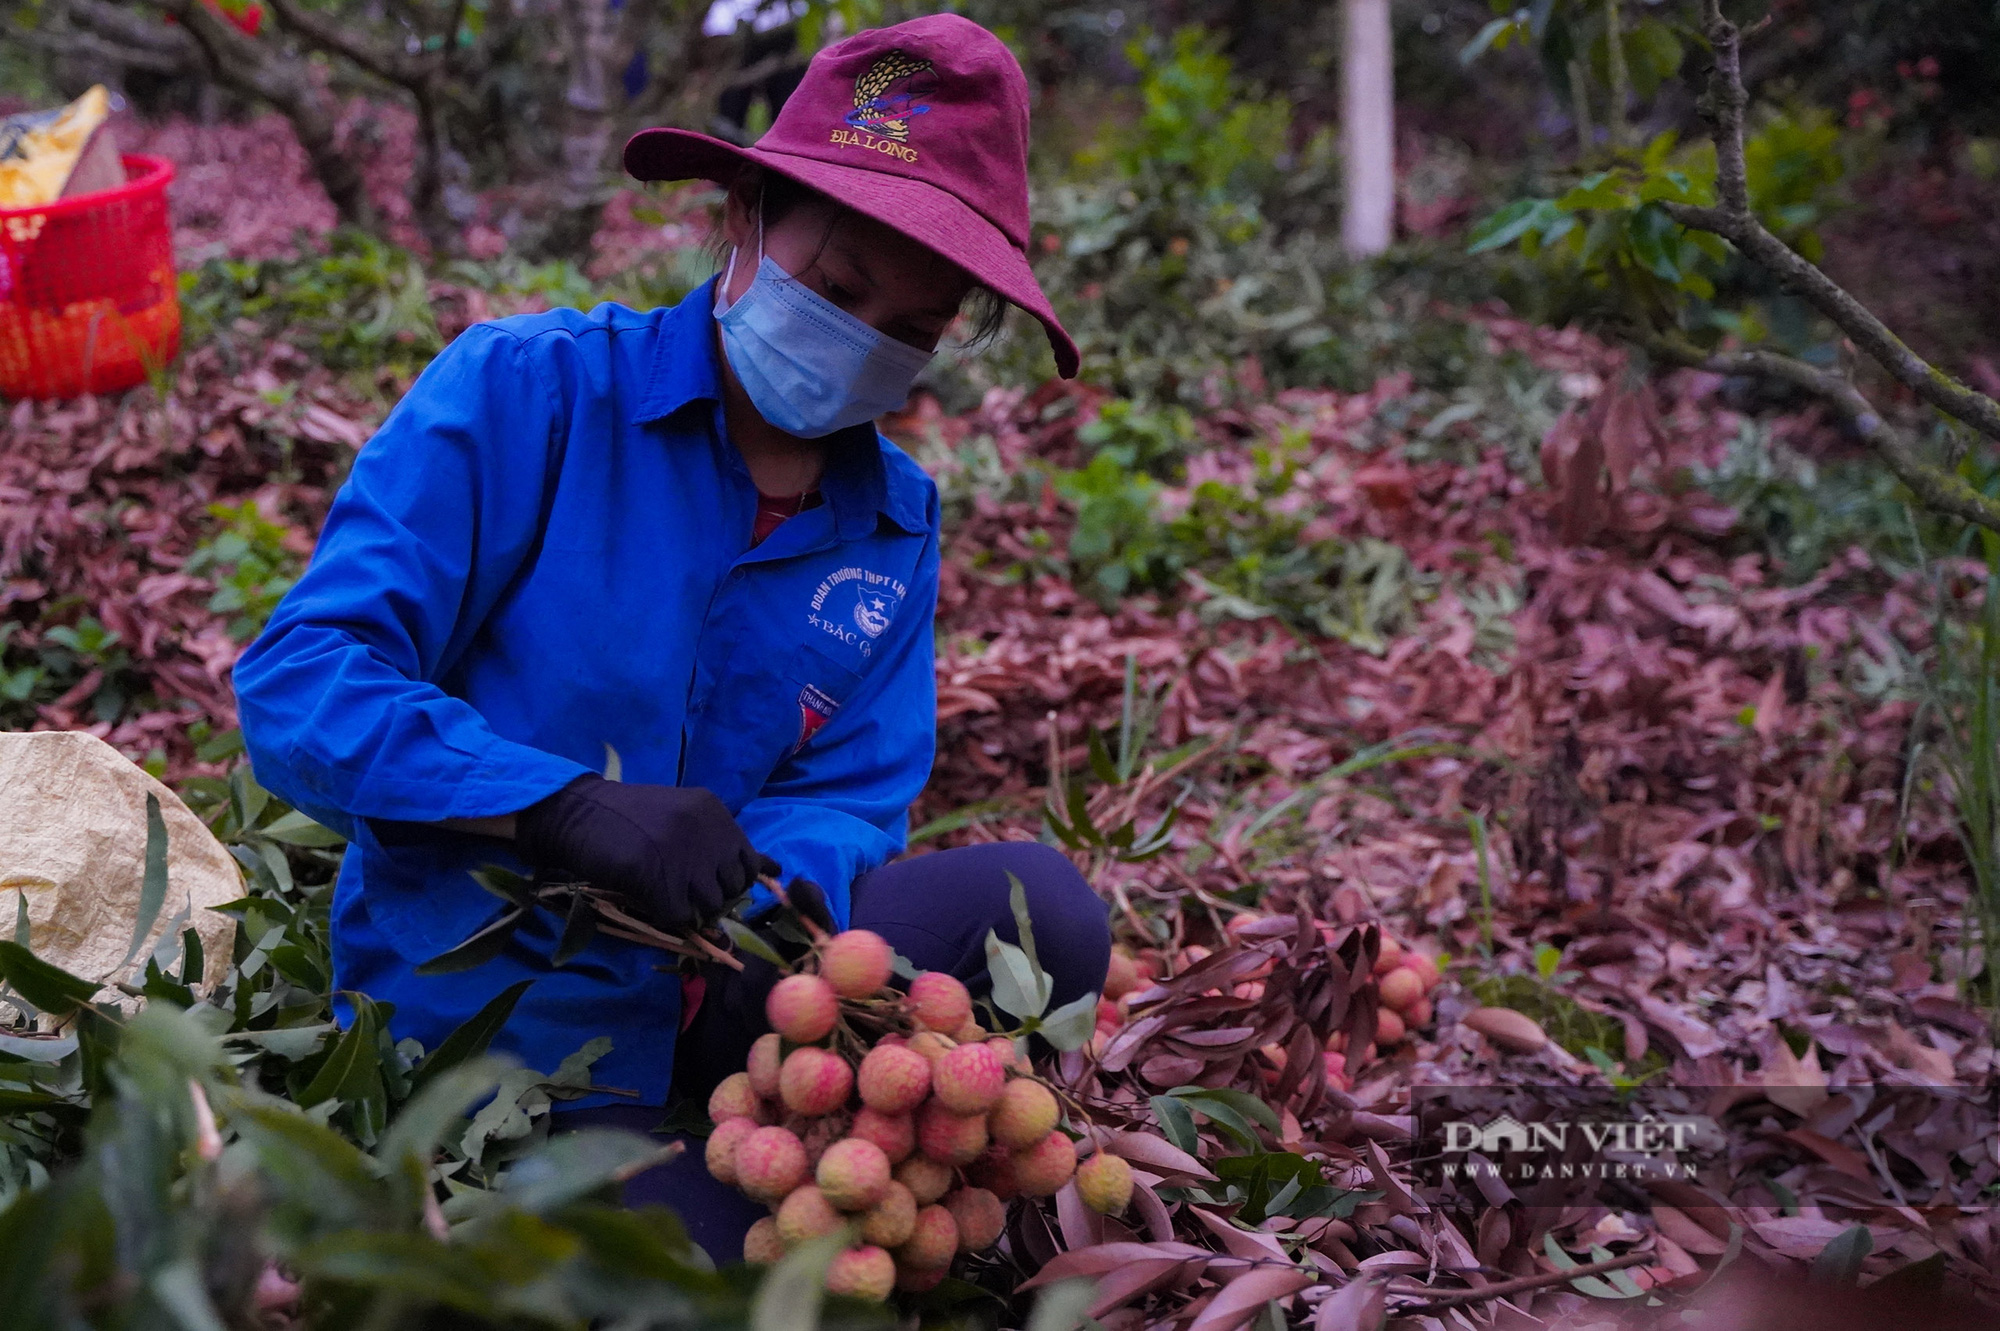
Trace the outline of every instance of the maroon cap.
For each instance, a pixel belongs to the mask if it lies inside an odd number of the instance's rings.
[[[770,169],[883,223],[961,266],[978,281],[1041,320],[1062,377],[1074,377],[1080,361],[1075,344],[1057,320],[1027,261],[1030,223],[1027,169],[1029,122],[1027,81],[1008,47],[984,28],[955,14],[939,14],[856,34],[816,54],[768,132],[747,149],[692,131],[663,128],[640,131],[623,149],[626,171],[640,180],[708,179],[726,185],[746,163]]]

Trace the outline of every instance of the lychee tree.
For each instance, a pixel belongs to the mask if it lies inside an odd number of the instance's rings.
[[[1473,253],[1513,246],[1591,291],[1589,319],[1664,363],[1777,382],[1822,401],[1930,510],[2000,533],[2000,498],[1964,461],[1972,441],[2000,442],[2000,405],[1917,353],[1819,266],[1819,243],[1811,227],[1822,191],[1840,172],[1832,120],[1768,108],[1753,123],[1741,62],[1742,41],[1765,28],[1768,16],[1745,30],[1725,15],[1720,0],[1651,5],[1633,22],[1618,0],[1547,0],[1530,8],[1489,0],[1497,16],[1466,51],[1467,58],[1516,44],[1535,48],[1555,88],[1571,100],[1579,147],[1573,182],[1563,193],[1515,200],[1479,223],[1471,237]],[[1774,280],[1930,413],[1934,444],[1878,407],[1851,366],[1828,368],[1780,345],[1765,320],[1757,288]],[[1700,108],[1713,142],[1686,146],[1672,130],[1639,142],[1628,109],[1676,77],[1688,48],[1707,48],[1712,64]]]

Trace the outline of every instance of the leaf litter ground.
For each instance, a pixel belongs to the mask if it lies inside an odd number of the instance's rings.
[[[1567,1264],[1629,1254],[1637,1264],[1593,1284],[1558,1280],[1435,1315],[1483,1320],[1510,1306],[1549,1320],[1601,1321],[1625,1288],[1687,1290],[1739,1250],[1782,1269],[1843,1261],[1864,1281],[1917,1263],[1988,1299],[1999,1267],[1991,1029],[1955,984],[1966,874],[1946,805],[1910,776],[1910,663],[1930,646],[1936,595],[1927,577],[1853,548],[1792,583],[1744,539],[1742,516],[1701,489],[1749,428],[1715,380],[1685,374],[1644,383],[1602,343],[1477,312],[1494,352],[1521,356],[1558,384],[1563,408],[1532,463],[1482,444],[1478,419],[1445,420],[1400,377],[1358,394],[1291,390],[1198,413],[1188,485],[1158,495],[1170,513],[1205,479],[1304,518],[1301,538],[1400,550],[1406,608],[1380,644],[1300,630],[1199,580],[1104,607],[1068,579],[1061,559],[1076,513],[1043,473],[1082,462],[1101,391],[1069,385],[999,390],[955,417],[925,398],[890,429],[938,473],[952,514],[939,612],[940,757],[916,821],[939,829],[924,845],[1039,835],[1054,773],[1101,826],[1162,826],[1165,853],[1131,863],[1099,847],[1077,851],[1160,982],[1125,999],[1117,1028],[1064,1069],[1142,1185],[1123,1222],[1089,1214],[1069,1195],[1016,1213],[1001,1279],[1097,1274],[1106,1325],[1240,1326],[1275,1300],[1324,1327],[1365,1326],[1375,1307],[1426,1309],[1456,1290],[1560,1274]],[[118,638],[22,723],[89,730],[181,777],[209,772],[188,727],[233,725],[227,670],[240,648],[214,574],[187,570],[220,505],[251,503],[294,557],[304,554],[349,456],[380,418],[383,396],[280,341],[194,348],[174,369],[165,396],[14,406],[0,458],[0,591],[17,653],[88,617]],[[1406,1165],[1413,1086],[1595,1085],[1647,1075],[1708,1089],[1732,1137],[1722,1165],[1694,1182],[1549,1213],[1498,1190],[1473,1209],[1431,1206]],[[1317,1051],[1374,1010],[1360,929],[1376,922],[1450,960],[1433,1030],[1329,1080]],[[1536,1053],[1505,1054],[1457,1018],[1492,1002],[1527,1010],[1555,1039]],[[1091,774],[1087,726],[1116,735],[1135,695],[1146,705],[1149,747],[1113,782]],[[1810,417],[1769,426],[1803,451],[1832,446]],[[1259,449],[1293,452],[1282,495],[1260,480]],[[1894,1116],[1866,1112],[1884,1085],[1916,1093]],[[1943,566],[1944,595],[1976,597],[1971,571]],[[1003,464],[1002,484],[965,462],[980,449]],[[256,218],[227,216],[218,233],[256,233]],[[1355,763],[1388,747],[1422,756]]]

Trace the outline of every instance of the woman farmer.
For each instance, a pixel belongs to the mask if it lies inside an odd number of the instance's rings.
[[[778,873],[838,926],[874,929],[917,966],[983,984],[986,933],[1014,939],[1009,876],[1023,883],[1058,1003],[1100,987],[1110,954],[1106,910],[1065,858],[1033,843],[977,846],[894,862],[935,752],[933,617],[939,570],[939,503],[933,483],[870,422],[899,405],[961,309],[1005,299],[1040,319],[1065,377],[1078,357],[1028,268],[1026,80],[1005,45],[969,20],[942,14],[856,35],[818,54],[770,131],[751,149],[671,128],[642,132],[625,148],[627,170],[644,181],[701,177],[727,185],[725,272],[675,307],[640,313],[614,305],[510,318],[468,329],[430,365],[365,448],[333,505],[312,564],[235,670],[243,729],[260,780],[351,840],[331,908],[336,987],[395,1004],[390,1031],[430,1047],[512,984],[530,982],[494,1045],[545,1072],[597,1035],[612,1041],[592,1069],[595,1084],[629,1093],[579,1102],[566,1121],[612,1118],[651,1129],[670,1099],[696,1097],[743,1062],[772,974],[718,970],[686,986],[659,950],[602,936],[560,966],[552,959],[564,921],[534,911],[490,961],[444,976],[417,971],[494,920],[498,904],[471,875],[492,862],[597,888],[660,929],[704,926],[761,875]],[[697,1164],[634,1184],[677,1207],[720,1258],[735,1259],[749,1203],[710,1194]],[[600,774],[615,751],[623,780]]]

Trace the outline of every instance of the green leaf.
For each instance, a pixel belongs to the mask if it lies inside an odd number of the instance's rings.
[[[256,831],[260,835],[286,844],[309,848],[326,848],[345,845],[345,838],[301,812],[295,810],[279,817]]]
[[[1865,1224],[1855,1224],[1833,1238],[1813,1261],[1808,1277],[1813,1283],[1841,1286],[1857,1286],[1863,1262],[1873,1250],[1872,1234]]]
[[[31,929],[26,890],[17,889],[17,908],[13,939],[16,944],[24,949],[31,948]]]
[[[785,964],[781,955],[767,942],[745,923],[730,917],[723,917],[719,923],[736,948],[771,964],[781,966]]]
[[[504,1026],[518,1002],[534,981],[522,980],[508,987],[486,1003],[480,1010],[450,1033],[411,1073],[411,1095],[418,1095],[433,1079],[484,1054],[495,1037]]]
[[[1548,204],[1547,200],[1530,198],[1518,200],[1505,206],[1476,225],[1470,233],[1467,254],[1477,254],[1503,247],[1514,242],[1537,227]]]
[[[1009,900],[1011,913],[1016,923],[1020,945],[1030,964],[1038,975],[1044,975],[1038,959],[1032,921],[1027,902],[1025,886],[1018,877],[1010,871],[1007,875],[1010,886]]]
[[[376,1049],[376,1016],[372,1004],[358,1005],[354,1021],[335,1043],[309,1083],[296,1097],[296,1103],[304,1109],[331,1099],[353,1100],[363,1098],[371,1089],[380,1090],[380,1073]]]
[[[1099,994],[1093,991],[1057,1008],[1043,1017],[1037,1032],[1057,1049],[1066,1052],[1082,1048],[1095,1033]]]
[[[551,966],[562,967],[582,953],[594,939],[598,930],[599,918],[587,895],[580,891],[573,894],[565,918],[564,928],[551,955]]]
[[[805,1243],[786,1254],[762,1281],[751,1310],[750,1331],[818,1331],[827,1270],[835,1258],[847,1247],[853,1233],[850,1225],[840,1231]]]
[[[1460,52],[1458,57],[1462,65],[1470,65],[1490,49],[1504,49],[1519,26],[1518,21],[1510,16],[1490,20]]]
[[[1121,779],[1116,765],[1112,759],[1102,734],[1095,726],[1088,726],[1086,732],[1088,761],[1092,771],[1103,784],[1114,786],[1121,784]]]
[[[1553,208],[1565,212],[1573,212],[1585,210],[1616,210],[1630,207],[1634,201],[1626,188],[1624,180],[1618,173],[1606,171],[1596,173],[1585,178],[1553,202]]]
[[[610,1185],[620,1177],[677,1154],[675,1146],[620,1129],[587,1128],[558,1134],[509,1168],[500,1197],[511,1206],[543,1216]]]
[[[1194,1086],[1185,1086],[1170,1090],[1168,1094],[1187,1099],[1198,1111],[1207,1112],[1206,1104],[1220,1104],[1226,1106],[1245,1118],[1262,1126],[1273,1133],[1280,1131],[1280,1121],[1276,1112],[1267,1104],[1249,1093],[1229,1088],[1209,1088]]]
[[[526,909],[535,906],[535,889],[533,881],[528,877],[496,864],[486,864],[468,874],[486,891],[516,906]]]
[[[1177,1148],[1190,1156],[1199,1155],[1199,1134],[1190,1109],[1184,1101],[1167,1095],[1157,1095],[1150,1098],[1150,1103],[1164,1133]]]
[[[516,907],[506,912],[457,946],[418,965],[414,972],[422,977],[474,969],[498,956],[512,939],[515,930],[527,914],[526,908]]]
[[[297,1203],[313,1206],[328,1224],[350,1217],[357,1221],[379,1195],[378,1165],[341,1135],[289,1107],[254,1105],[232,1112],[232,1125],[256,1146],[264,1180]]]
[[[610,743],[606,742],[604,746],[605,752],[605,765],[603,775],[605,780],[613,782],[622,782],[622,760],[618,752]]]
[[[1022,948],[1001,940],[995,930],[989,929],[985,946],[994,1004],[1017,1019],[1039,1017],[1045,1009],[1050,996],[1046,976],[1033,966]]]
[[[127,953],[120,963],[120,970],[136,957],[158,918],[167,890],[168,837],[157,796],[149,791],[146,800],[147,835],[141,893],[137,908],[134,930]]]
[[[1634,1294],[1626,1294],[1594,1276],[1583,1276],[1569,1281],[1571,1286],[1587,1296],[1600,1299],[1621,1300],[1643,1294],[1634,1283]],[[1545,1233],[1544,1251],[1557,1266],[1565,1270],[1575,1270],[1579,1264],[1565,1252],[1555,1240],[1553,1232]],[[1606,1260],[1610,1255],[1602,1249],[1593,1249],[1593,1260]]]
[[[1024,1331],[1072,1331],[1085,1324],[1087,1312],[1096,1297],[1097,1281],[1089,1278],[1071,1278],[1056,1282],[1040,1290]]]
[[[181,1331],[228,1331],[211,1301],[203,1274],[193,1259],[183,1259],[155,1270],[146,1283],[154,1298],[170,1312]],[[149,802],[157,802],[149,795]]]
[[[205,950],[199,934],[193,927],[182,930],[182,952],[181,983],[186,986],[200,983],[205,973]]]
[[[27,1036],[0,1031],[0,1053],[36,1063],[55,1064],[78,1049],[78,1040],[74,1034],[59,1036]]]
[[[1680,227],[1662,209],[1649,205],[1639,209],[1631,215],[1627,223],[1628,243],[1635,259],[1653,275],[1668,283],[1677,283],[1682,276],[1678,261]]]
[[[41,1011],[59,1018],[67,1016],[95,996],[102,987],[99,983],[85,980],[37,957],[25,947],[13,942],[0,942],[0,977],[24,999]]]

